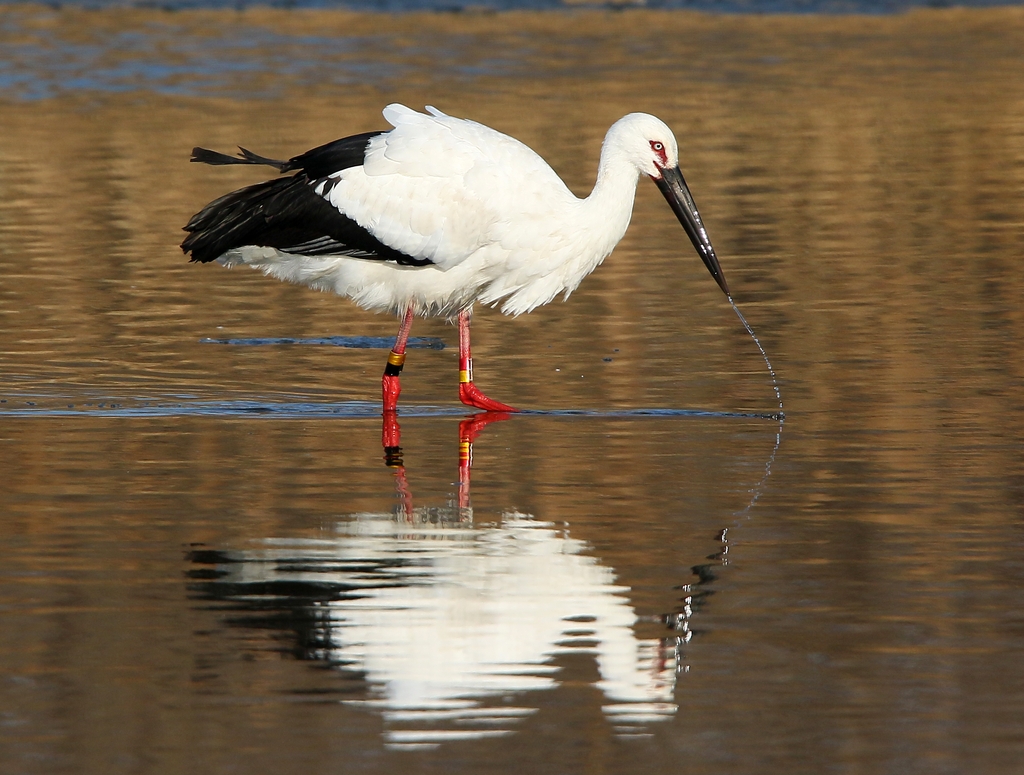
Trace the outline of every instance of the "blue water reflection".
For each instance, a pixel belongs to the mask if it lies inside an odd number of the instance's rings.
[[[328,78],[333,84],[380,83],[403,76],[402,64],[390,65],[369,54],[386,43],[383,36],[356,36],[336,37],[280,34],[251,24],[230,25],[217,35],[198,38],[169,19],[144,30],[118,30],[87,41],[73,40],[37,22],[51,12],[42,9],[9,14],[0,24],[0,94],[27,100],[50,98],[66,92],[126,92],[144,89],[172,95],[233,94],[253,96],[247,85],[254,74],[270,72],[302,81]],[[325,61],[338,66],[324,69]]]
[[[190,14],[155,14],[148,18],[118,17],[103,30],[77,24],[59,9],[29,5],[5,10],[0,16],[0,98],[35,101],[69,93],[149,91],[174,96],[228,96],[245,99],[286,97],[293,86],[386,86],[417,81],[426,64],[440,80],[498,77],[564,76],[597,79],[620,75],[621,63],[595,61],[592,54],[595,43],[587,34],[561,35],[556,55],[545,47],[543,36],[503,30],[500,45],[476,31],[424,29],[411,36],[381,13],[378,24],[364,24],[356,31],[341,28],[338,35],[270,25],[254,16],[240,15],[207,25]],[[334,8],[389,12],[424,10],[449,11],[465,7],[496,10],[622,7],[671,8],[736,13],[894,13],[917,7],[1015,5],[997,0],[964,0],[954,3],[932,0],[671,0],[660,2],[591,3],[586,0],[485,0],[468,3],[433,0],[259,3],[214,0],[194,1],[159,3],[164,9],[273,7],[280,8]],[[154,6],[151,2],[89,1],[65,4],[93,9]],[[617,42],[641,62],[652,53],[626,39]],[[673,62],[680,78],[701,60]],[[753,53],[753,64],[773,66],[780,62]],[[690,77],[713,78],[722,74],[699,72]]]

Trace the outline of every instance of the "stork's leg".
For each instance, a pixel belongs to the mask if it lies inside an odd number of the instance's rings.
[[[460,446],[459,451],[459,475],[458,505],[465,515],[471,506],[470,497],[470,480],[473,457],[473,442],[486,426],[493,422],[506,420],[510,418],[509,413],[487,412],[474,414],[460,422],[459,427]]]
[[[413,318],[413,313],[411,307],[405,314],[393,347],[389,354],[382,378],[382,409],[383,421],[382,441],[387,456],[392,449],[400,461],[400,431],[397,420],[397,402],[401,391],[400,376],[405,360],[405,352]]]
[[[470,346],[470,323],[472,315],[471,309],[466,309],[458,313],[458,318],[460,353],[459,361],[460,375],[460,399],[464,404],[488,411],[501,412],[517,412],[515,408],[489,398],[476,387],[473,381],[473,373]]]

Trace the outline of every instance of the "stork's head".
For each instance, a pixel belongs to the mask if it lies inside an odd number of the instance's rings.
[[[679,166],[677,142],[671,130],[660,120],[652,115],[641,113],[634,113],[626,116],[615,123],[608,132],[608,142],[619,146],[633,165],[643,174],[656,179],[661,176],[661,169]]]
[[[650,114],[634,113],[626,116],[615,123],[609,131],[606,143],[617,145],[639,172],[652,178],[662,192],[690,239],[702,260],[721,289],[731,298],[729,289],[707,233],[679,167],[678,144],[672,132],[665,123]]]

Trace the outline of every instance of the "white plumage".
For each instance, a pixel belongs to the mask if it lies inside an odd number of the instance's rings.
[[[182,246],[197,260],[217,260],[224,265],[247,264],[272,276],[348,297],[363,308],[406,316],[405,335],[412,315],[465,318],[468,360],[468,313],[473,303],[500,304],[502,312],[518,316],[571,291],[610,254],[627,229],[640,173],[656,180],[718,284],[728,293],[718,262],[678,167],[678,146],[670,129],[656,117],[640,113],[629,114],[609,128],[602,150],[596,184],[589,198],[577,198],[539,155],[522,143],[489,127],[428,108],[426,115],[394,103],[382,111],[393,130],[336,142],[281,163],[243,151],[239,159],[196,149],[194,160],[212,163],[265,163],[284,171],[301,170],[286,191],[279,180],[241,190],[210,204],[185,227],[192,233]],[[343,161],[335,169],[326,171],[316,166],[333,154]],[[377,251],[345,235],[381,244]],[[313,214],[301,223],[292,210]],[[334,147],[348,142],[344,158]],[[401,333],[396,352],[405,353]],[[334,216],[321,206],[329,202]]]

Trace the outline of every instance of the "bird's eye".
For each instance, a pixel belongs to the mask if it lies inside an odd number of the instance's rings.
[[[651,142],[652,149],[658,152],[663,151],[664,147],[662,143],[658,142]]]

